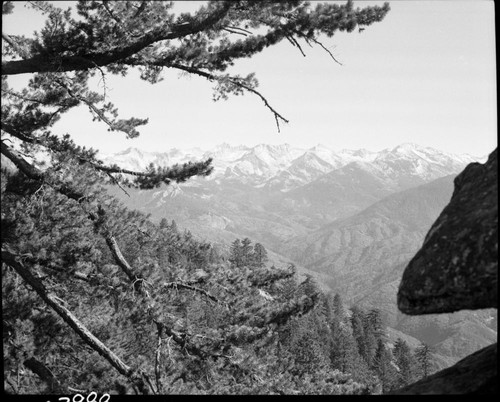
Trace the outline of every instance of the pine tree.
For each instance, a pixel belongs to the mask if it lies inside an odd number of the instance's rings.
[[[365,315],[363,323],[365,352],[364,357],[369,367],[372,367],[374,358],[376,353],[377,345],[378,341],[374,330],[371,321]]]
[[[426,378],[430,374],[432,358],[430,346],[423,342],[420,346],[415,349],[415,358],[418,363],[419,372],[419,376]]]
[[[353,336],[356,341],[359,353],[365,360],[365,361],[369,361],[369,353],[366,335],[365,334],[365,328],[363,324],[364,312],[358,307],[354,305],[351,309],[351,315],[350,320],[352,327],[353,332]]]
[[[298,289],[299,294],[310,296],[315,295],[319,293],[319,287],[316,281],[313,276],[309,274],[305,274],[306,278],[304,281],[299,284]]]
[[[340,321],[336,316],[331,323],[332,337],[332,348],[330,354],[331,366],[343,372],[352,372],[354,367],[355,356],[359,353],[357,349],[357,345],[355,340],[349,330],[347,323]]]
[[[261,267],[265,265],[268,260],[267,254],[267,250],[260,243],[256,243],[254,246],[253,253],[253,262],[256,266]]]
[[[398,376],[398,372],[392,363],[392,355],[390,351],[386,347],[383,341],[379,338],[373,363],[373,367],[379,378],[382,384],[382,392],[386,393],[395,388],[397,384],[396,380]]]
[[[394,346],[393,353],[396,363],[399,368],[399,385],[404,386],[410,384],[416,380],[416,375],[417,363],[408,345],[405,341],[400,338],[398,338]]]
[[[383,322],[382,317],[380,310],[376,309],[371,309],[367,314],[367,320],[369,321],[377,342],[381,339],[383,339],[385,336],[384,330],[385,326]]]
[[[251,245],[251,240],[248,238],[244,238],[241,242],[240,252],[241,254],[241,265],[244,266],[252,265],[253,259],[253,249]]]
[[[334,295],[333,304],[334,314],[339,317],[340,321],[344,319],[346,314],[345,310],[341,296],[338,293]]]
[[[243,260],[241,246],[241,242],[239,239],[235,239],[231,245],[230,252],[229,260],[235,267],[239,267],[243,266]]]
[[[168,220],[164,217],[163,217],[160,222],[159,225],[160,229],[164,229],[169,227],[169,225]]]

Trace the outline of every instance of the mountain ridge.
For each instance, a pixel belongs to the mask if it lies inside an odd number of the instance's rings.
[[[321,176],[318,172],[325,174],[344,167],[353,162],[362,162],[370,164],[388,172],[404,168],[416,176],[420,176],[427,181],[451,173],[450,169],[457,173],[468,163],[485,159],[467,154],[457,155],[427,147],[407,143],[375,152],[363,149],[335,151],[321,144],[308,148],[300,148],[285,144],[275,145],[261,144],[251,147],[243,145],[234,146],[224,143],[207,150],[193,148],[182,150],[175,148],[165,152],[149,152],[131,147],[118,153],[100,155],[105,163],[115,163],[122,167],[134,170],[144,169],[150,163],[166,166],[170,166],[174,164],[213,158],[214,172],[204,180],[214,180],[222,178],[236,178],[255,187],[260,186],[276,187],[273,183],[280,182],[281,176],[288,176],[289,185],[282,186],[279,191],[286,192],[311,182]],[[394,165],[399,160],[399,166]]]

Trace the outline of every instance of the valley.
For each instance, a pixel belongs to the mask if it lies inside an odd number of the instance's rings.
[[[269,251],[270,262],[277,266],[296,265],[299,273],[312,275],[323,290],[341,294],[346,303],[380,309],[389,328],[389,340],[399,335],[432,345],[440,369],[446,367],[474,351],[496,341],[496,311],[489,310],[415,317],[405,316],[396,307],[396,294],[403,269],[421,245],[428,230],[450,199],[453,192],[453,179],[470,162],[484,162],[485,158],[468,155],[454,155],[413,144],[405,144],[378,152],[363,150],[344,150],[336,152],[321,145],[308,149],[295,148],[288,145],[233,146],[222,144],[209,151],[194,149],[183,151],[174,149],[166,153],[150,153],[131,148],[119,154],[103,156],[104,161],[130,169],[142,169],[152,162],[165,166],[213,157],[214,172],[206,178],[195,178],[183,184],[174,184],[154,190],[127,190],[130,197],[114,186],[108,190],[128,207],[151,215],[152,221],[174,220],[180,228],[188,230],[200,239],[216,244],[226,252],[234,239],[247,237],[264,245]]]

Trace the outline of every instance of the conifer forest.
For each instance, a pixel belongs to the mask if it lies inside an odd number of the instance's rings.
[[[252,57],[284,40],[300,53],[306,45],[324,50],[327,62],[338,62],[321,41],[339,32],[356,32],[372,24],[382,24],[390,5],[354,7],[353,3],[290,1],[207,1],[196,12],[173,14],[171,1],[74,1],[71,12],[54,2],[34,1],[26,4],[44,16],[46,25],[31,38],[2,32],[1,214],[4,392],[10,394],[120,394],[143,395],[186,394],[385,394],[433,373],[432,350],[428,345],[410,346],[402,337],[389,347],[384,315],[378,310],[345,303],[342,293],[323,291],[313,276],[299,276],[295,265],[277,266],[272,262],[264,245],[244,237],[235,239],[227,249],[197,238],[187,229],[180,229],[167,210],[161,222],[154,222],[147,214],[127,208],[108,192],[110,186],[125,193],[131,189],[146,190],[207,176],[213,171],[211,158],[167,167],[151,165],[142,172],[104,163],[98,156],[98,149],[80,146],[69,133],[61,137],[50,130],[62,115],[81,105],[88,111],[89,125],[106,125],[111,135],[133,138],[140,144],[140,129],[148,123],[147,117],[123,116],[113,102],[113,96],[94,91],[89,85],[90,79],[118,75],[126,79],[133,69],[147,82],[156,85],[168,68],[214,83],[214,99],[231,101],[233,94],[257,98],[274,120],[271,128],[278,131],[287,118],[258,85],[258,72],[234,76],[226,71],[237,59]],[[30,77],[22,90],[9,85],[9,78],[19,75]],[[3,1],[3,15],[15,14],[21,3]]]

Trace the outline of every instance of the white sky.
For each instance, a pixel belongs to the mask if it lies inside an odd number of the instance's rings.
[[[136,73],[123,78],[107,77],[108,95],[119,109],[122,118],[132,117],[149,118],[149,124],[141,129],[141,137],[129,141],[120,133],[108,133],[104,123],[93,122],[87,109],[82,107],[67,114],[54,127],[54,132],[69,132],[79,144],[94,147],[106,153],[117,152],[131,146],[150,151],[166,151],[172,148],[210,148],[219,143],[254,145],[261,143],[276,144],[286,143],[305,148],[321,143],[336,150],[364,148],[375,151],[407,142],[412,142],[454,153],[466,153],[481,156],[493,151],[497,143],[495,29],[493,1],[464,0],[460,1],[390,1],[391,10],[383,21],[368,27],[361,33],[338,33],[332,38],[324,38],[323,42],[343,65],[336,64],[321,48],[311,48],[304,43],[305,58],[287,40],[251,58],[238,61],[229,72],[245,75],[254,71],[260,83],[259,89],[268,100],[291,123],[281,126],[281,133],[277,132],[273,115],[256,96],[249,94],[214,103],[212,99],[212,83],[200,77],[181,77],[177,71],[167,71],[162,82],[152,85],[138,79]],[[9,34],[30,34],[42,26],[41,18],[18,1],[13,14],[3,17],[3,31]],[[377,1],[355,1],[355,8],[384,3]],[[27,79],[27,75],[8,78],[13,85]],[[182,2],[180,8],[196,8],[196,2]],[[64,2],[65,8],[73,2]]]

